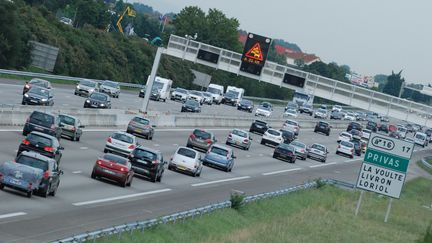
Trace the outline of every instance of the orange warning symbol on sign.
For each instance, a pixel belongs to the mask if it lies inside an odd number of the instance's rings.
[[[261,49],[259,42],[258,42],[247,52],[246,52],[245,56],[256,60],[263,61],[263,57]]]

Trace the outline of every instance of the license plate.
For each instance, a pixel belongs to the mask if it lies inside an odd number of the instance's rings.
[[[103,171],[109,174],[115,175],[115,172],[105,169]]]
[[[39,101],[36,100],[30,100],[30,101],[35,103]]]
[[[142,129],[135,129],[135,132],[142,133]]]
[[[262,129],[260,128],[264,128],[262,126],[258,125],[255,127]]]
[[[186,170],[186,167],[182,166],[178,166],[178,169],[182,170]]]
[[[21,185],[21,181],[17,179],[11,178],[9,178],[9,183],[16,185]]]
[[[240,145],[241,143],[237,141],[236,140],[236,145]]]

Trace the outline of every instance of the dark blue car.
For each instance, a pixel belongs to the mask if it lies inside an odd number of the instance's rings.
[[[0,164],[0,189],[2,190],[6,187],[12,188],[21,191],[26,192],[27,197],[31,197],[34,191],[38,189],[40,184],[43,177],[43,170],[29,166],[17,163],[11,162],[5,162],[2,164]]]
[[[218,145],[212,145],[209,149],[205,156],[203,160],[203,165],[206,165],[222,169],[226,171],[226,172],[230,172],[232,170],[234,163],[234,159],[236,158],[233,153],[232,149],[229,148],[224,146]]]

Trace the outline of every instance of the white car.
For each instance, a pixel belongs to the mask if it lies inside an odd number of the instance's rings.
[[[344,120],[352,121],[356,121],[356,118],[354,113],[349,112],[346,114],[345,115],[343,119]]]
[[[203,167],[201,158],[200,153],[193,149],[181,146],[176,150],[176,151],[172,157],[168,165],[168,169],[171,170],[175,170],[184,172],[192,174],[195,177],[200,176]]]
[[[314,118],[328,119],[327,118],[327,110],[325,109],[319,108],[321,109],[316,110],[314,114]]]
[[[371,131],[367,129],[363,129],[362,131],[362,135],[361,137],[362,139],[369,140],[371,133]]]
[[[340,154],[341,153],[347,155],[351,158],[355,157],[354,156],[354,144],[350,142],[346,141],[341,141],[338,146],[336,152],[336,154]]]
[[[398,126],[397,129],[397,131],[399,135],[402,139],[405,139],[407,134],[407,130],[406,128],[402,126]]]
[[[347,132],[341,132],[339,135],[337,142],[345,141],[349,142],[352,138],[352,134],[351,134]]]
[[[335,105],[332,107],[332,111],[336,111],[341,112],[342,111],[342,107],[339,105]]]
[[[421,132],[417,132],[414,136],[414,140],[415,144],[422,146],[423,148],[428,145],[428,141],[427,136],[426,134]]]
[[[176,88],[171,94],[170,100],[178,100],[182,102],[184,102],[188,99],[189,95],[189,91],[185,89],[181,88]]]
[[[196,101],[202,105],[204,102],[204,98],[203,94],[199,91],[190,91],[189,93],[189,97],[187,98],[192,99]]]
[[[291,117],[296,118],[298,117],[298,113],[297,110],[293,109],[288,109],[284,112],[283,116],[286,117]]]
[[[119,154],[123,156],[129,156],[129,155],[136,147],[138,145],[137,140],[135,136],[125,132],[115,132],[110,136],[109,136],[105,145],[104,152],[105,153],[111,152],[112,153]]]
[[[286,120],[283,125],[282,128],[284,130],[289,130],[294,131],[295,135],[298,135],[299,134],[300,126],[298,122],[293,120]]]
[[[262,106],[260,106],[256,109],[255,114],[255,116],[259,116],[270,117],[272,113],[272,112],[271,108]]]
[[[67,25],[72,26],[73,22],[72,19],[65,17],[61,17],[60,20],[60,22]]]
[[[261,144],[267,145],[265,144],[271,144],[276,146],[282,143],[284,140],[282,136],[282,132],[274,129],[268,129],[263,135],[263,136],[261,140]]]
[[[213,103],[213,97],[211,93],[207,92],[202,92],[204,99],[204,103],[210,105],[214,104]]]

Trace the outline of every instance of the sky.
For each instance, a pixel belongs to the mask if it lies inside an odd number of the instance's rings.
[[[206,11],[210,8],[216,8],[223,12],[230,18],[237,18],[240,23],[240,28],[246,31],[297,44],[304,52],[317,54],[324,62],[333,62],[350,66],[352,70],[363,75],[389,74],[403,70],[402,75],[408,83],[432,83],[432,57],[432,24],[432,1],[426,0],[407,1],[403,0],[363,0],[359,1],[337,0],[231,0],[128,0],[143,3],[162,13],[173,12],[177,13],[187,6],[197,6]]]

